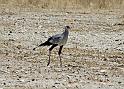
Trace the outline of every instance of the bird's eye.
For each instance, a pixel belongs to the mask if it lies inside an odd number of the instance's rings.
[[[66,28],[70,29],[69,25],[68,27],[67,25]]]

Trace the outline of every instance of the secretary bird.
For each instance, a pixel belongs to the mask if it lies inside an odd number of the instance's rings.
[[[45,42],[39,45],[38,47],[40,47],[40,46],[51,46],[49,49],[49,60],[48,60],[47,66],[49,66],[50,63],[50,55],[51,55],[51,52],[53,48],[57,46],[60,46],[59,51],[58,51],[59,59],[60,59],[60,66],[62,66],[61,56],[60,55],[61,55],[61,52],[64,45],[67,43],[67,40],[68,40],[69,29],[71,28],[69,26],[66,26],[64,27],[65,30],[64,31],[62,34],[57,34],[52,36],[53,36],[47,39],[47,41],[44,42]],[[33,50],[35,50],[37,47],[34,48]],[[52,45],[52,46],[51,45]]]

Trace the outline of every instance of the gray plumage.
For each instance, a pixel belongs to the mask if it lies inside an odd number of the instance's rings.
[[[53,44],[58,44],[59,46],[64,45],[66,44],[68,37],[69,32],[68,29],[70,29],[70,28],[66,26],[65,29],[65,31],[61,34],[59,34],[52,36],[50,41],[49,42]]]
[[[53,48],[57,46],[60,46],[59,52],[58,52],[60,60],[60,66],[62,66],[61,57],[60,55],[63,47],[66,43],[68,38],[69,31],[67,31],[71,28],[69,26],[65,26],[65,28],[63,29],[65,29],[63,33],[62,34],[58,34],[51,36],[53,37],[47,38],[49,39],[45,42],[39,45],[38,47],[43,46],[48,46],[52,45],[49,49],[49,60],[47,66],[50,64],[50,55]],[[32,49],[34,50],[37,48]]]

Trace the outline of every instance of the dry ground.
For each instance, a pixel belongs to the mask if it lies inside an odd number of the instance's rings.
[[[40,12],[36,12],[20,11],[22,12],[14,11],[10,11],[6,10],[4,11],[0,11],[0,89],[124,89],[124,15],[123,11],[116,10],[116,11],[109,10],[103,11],[105,10],[95,11],[64,11],[44,10]],[[68,25],[72,27],[70,31],[68,43],[64,47],[62,56],[63,62],[63,67],[60,67],[57,53],[58,47],[52,51],[52,61],[49,67],[46,66],[48,60],[48,56],[47,47],[43,47],[39,48],[35,51],[31,50],[39,44],[43,42],[50,36],[54,34],[62,32],[65,25]]]

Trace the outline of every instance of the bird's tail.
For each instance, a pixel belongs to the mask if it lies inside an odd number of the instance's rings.
[[[34,50],[39,47],[42,46],[49,46],[53,44],[48,41],[47,41],[43,43],[32,49]]]
[[[53,44],[48,41],[45,42],[39,45],[39,47],[42,46],[49,46]]]

